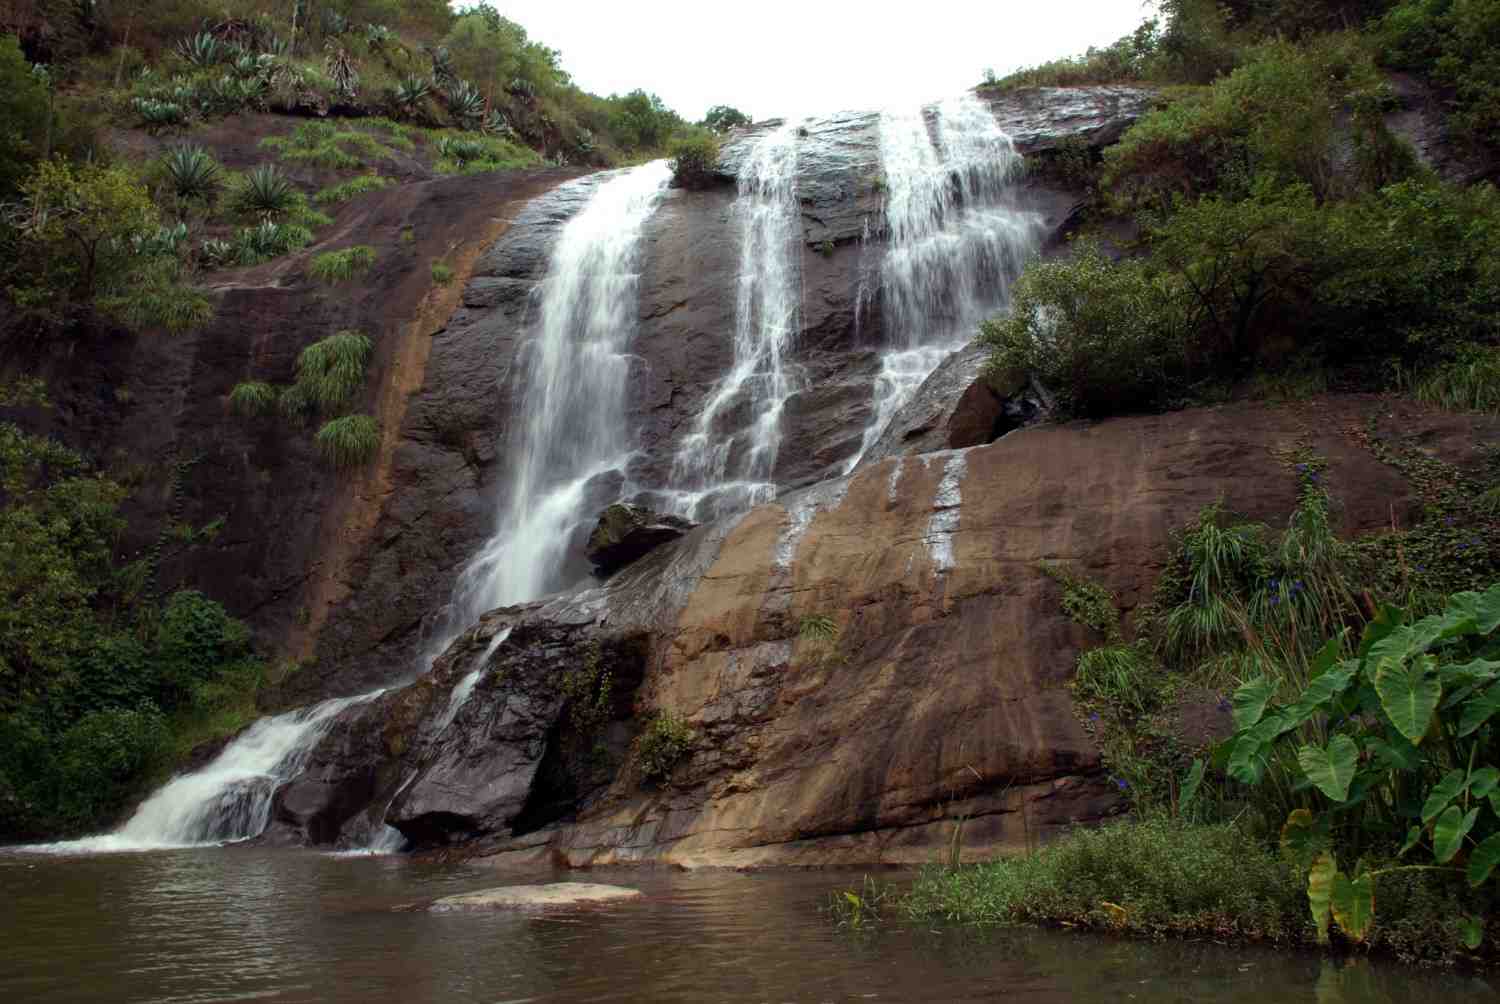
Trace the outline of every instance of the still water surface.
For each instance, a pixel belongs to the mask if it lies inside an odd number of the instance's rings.
[[[1496,1004],[1500,989],[1477,978],[1361,963],[1343,967],[1308,956],[1200,945],[1152,945],[1050,931],[964,932],[889,925],[873,933],[839,930],[820,911],[832,889],[857,883],[859,875],[626,872],[527,876],[523,881],[588,880],[635,886],[646,891],[643,900],[556,917],[397,911],[404,903],[519,881],[481,867],[428,865],[397,857],[349,857],[233,848],[75,857],[0,853],[0,1002],[330,1002],[367,1004],[441,1002],[851,1002],[1308,1002],[1312,1004],[1392,1004],[1409,1001]]]

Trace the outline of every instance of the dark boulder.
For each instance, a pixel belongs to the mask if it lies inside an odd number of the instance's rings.
[[[606,575],[637,560],[656,548],[679,538],[697,525],[678,516],[659,514],[637,505],[618,503],[603,510],[587,542],[586,553],[598,574]]]

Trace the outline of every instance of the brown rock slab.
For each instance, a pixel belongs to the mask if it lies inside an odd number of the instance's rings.
[[[500,887],[440,898],[428,906],[431,912],[490,911],[502,910],[525,911],[546,911],[630,900],[640,898],[642,894],[638,889],[603,884],[565,882],[548,884]]]

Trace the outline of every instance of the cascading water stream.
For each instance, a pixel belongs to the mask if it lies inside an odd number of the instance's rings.
[[[358,696],[331,700],[257,721],[230,743],[205,768],[175,777],[145,800],[127,822],[113,833],[68,842],[36,846],[33,850],[70,853],[147,850],[234,842],[258,836],[268,825],[273,797],[280,785],[299,774],[311,752],[342,710],[375,699],[383,690]]]
[[[625,398],[631,362],[627,349],[635,329],[638,277],[637,262],[641,231],[665,192],[671,173],[666,161],[658,161],[610,176],[599,185],[588,205],[565,225],[551,256],[547,275],[533,296],[540,299],[535,330],[523,348],[517,370],[522,373],[511,476],[498,505],[497,531],[460,574],[448,620],[460,630],[486,610],[533,599],[564,585],[562,570],[577,527],[597,511],[585,511],[590,481],[623,471],[636,445],[626,431]],[[439,638],[434,656],[453,638]]]
[[[1042,218],[1013,206],[1011,197],[1023,163],[1009,136],[1001,130],[986,106],[972,94],[940,103],[932,114],[935,140],[924,109],[884,112],[879,122],[879,145],[886,192],[885,209],[888,249],[882,262],[879,289],[888,342],[874,388],[873,413],[859,452],[846,466],[851,472],[895,414],[946,356],[973,337],[981,320],[1006,304],[1010,285],[1037,246],[1042,232]]]
[[[740,171],[735,209],[740,230],[740,262],[737,276],[734,362],[729,372],[713,388],[674,458],[669,497],[676,513],[701,521],[748,509],[775,495],[774,473],[781,440],[781,418],[787,400],[800,386],[798,375],[788,358],[800,325],[802,296],[800,266],[801,226],[797,197],[798,129],[789,123],[759,138]],[[748,410],[749,424],[742,428],[725,428],[732,418]]]

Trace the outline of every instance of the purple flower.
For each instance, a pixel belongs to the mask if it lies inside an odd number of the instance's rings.
[[[1219,711],[1227,713],[1232,710],[1231,702],[1226,698],[1221,698],[1217,706]]]
[[[1098,713],[1091,713],[1089,717],[1089,721],[1095,722],[1099,721],[1100,717]]]
[[[1117,788],[1122,791],[1127,790],[1129,787],[1128,783],[1123,779],[1116,778],[1115,781]]]

